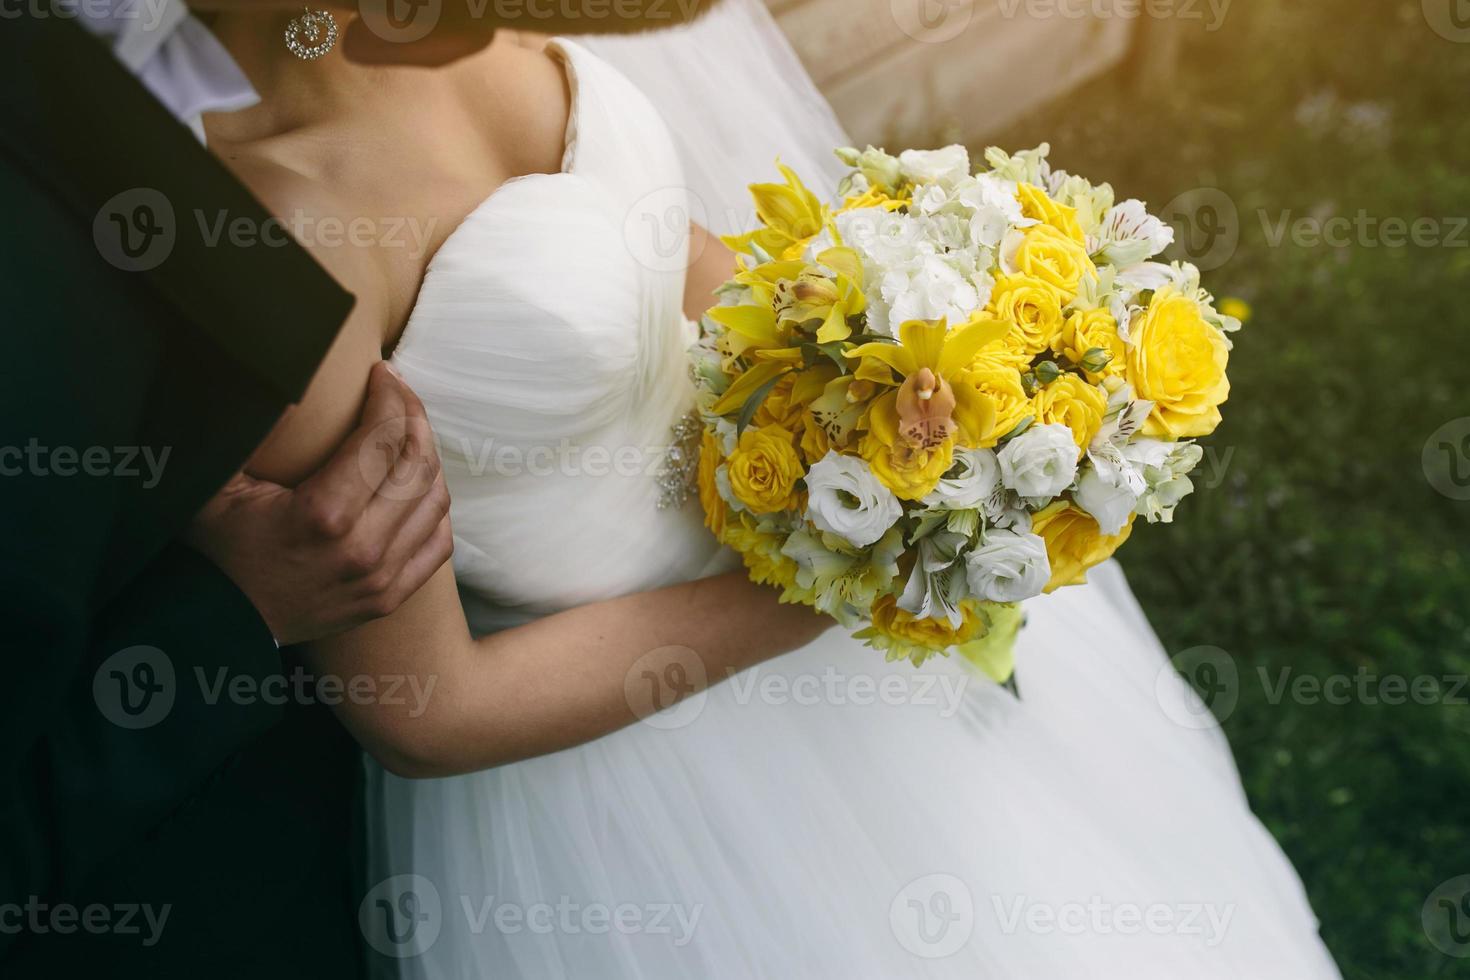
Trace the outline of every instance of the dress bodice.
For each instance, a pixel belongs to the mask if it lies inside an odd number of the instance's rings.
[[[695,329],[683,317],[688,209],[677,151],[659,113],[628,80],[579,45],[557,41],[550,48],[567,68],[572,100],[562,172],[517,178],[503,185],[464,220],[433,257],[392,363],[421,397],[436,433],[451,496],[456,575],[476,630],[497,628],[576,605],[692,579],[707,569],[719,548],[702,526],[698,503],[660,510],[661,474],[674,427],[693,405],[685,354]]]

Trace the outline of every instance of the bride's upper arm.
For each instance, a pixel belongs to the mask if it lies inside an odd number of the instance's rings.
[[[289,408],[249,460],[246,469],[251,475],[286,485],[296,485],[320,467],[356,426],[364,402],[369,373],[382,356],[388,306],[382,270],[370,247],[354,245],[345,239],[335,244],[302,243],[318,262],[356,297],[354,307],[298,404]],[[276,167],[241,168],[239,174],[275,215],[307,213],[318,219],[336,216],[345,222],[349,215],[317,184]]]

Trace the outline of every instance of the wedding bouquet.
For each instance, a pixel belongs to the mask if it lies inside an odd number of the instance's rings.
[[[1229,390],[1226,361],[1239,320],[1217,312],[1193,265],[1150,261],[1172,242],[1172,231],[1135,199],[1115,203],[1113,189],[1049,167],[1046,145],[1013,156],[990,148],[987,169],[974,173],[964,146],[891,155],[877,149],[837,151],[851,171],[828,204],[783,165],[785,183],[752,185],[760,229],[725,241],[738,254],[740,270],[708,312],[691,356],[703,429],[697,487],[709,529],[743,556],[752,578],[837,619],[891,660],[960,652],[1001,682],[1011,675],[1020,601],[1080,582],[1128,538],[1136,518],[1166,523],[1193,486],[1188,476],[1203,454],[1190,440],[1214,431]]]

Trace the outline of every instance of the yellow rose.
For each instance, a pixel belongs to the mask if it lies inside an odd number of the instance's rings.
[[[1100,308],[1086,311],[1076,311],[1069,315],[1052,347],[1055,352],[1083,369],[1089,379],[1095,382],[1104,378],[1122,375],[1126,370],[1126,347],[1117,329],[1116,321],[1108,310]],[[1088,358],[1095,350],[1102,353],[1092,355],[1094,359],[1089,365]],[[1100,367],[1100,370],[1089,370],[1089,367]]]
[[[1040,389],[1034,399],[1034,411],[1039,424],[1063,424],[1071,429],[1080,451],[1085,451],[1099,431],[1107,410],[1107,397],[1100,388],[1073,374],[1065,373]]]
[[[971,448],[992,448],[1035,411],[1032,399],[1028,397],[1022,384],[1020,369],[1013,363],[1002,360],[993,360],[983,357],[977,358],[976,365],[961,375],[955,384],[971,386],[990,398],[995,408],[995,421],[989,433]]]
[[[1062,329],[1062,300],[1057,290],[1045,281],[1031,276],[1018,274],[998,277],[988,308],[995,316],[1011,324],[1013,328],[1004,341],[1007,348],[1025,355],[1028,359],[1050,348]]]
[[[1226,401],[1231,387],[1226,373],[1229,350],[1222,333],[1205,321],[1198,302],[1169,288],[1155,294],[1146,312],[1136,318],[1131,329],[1127,361],[1127,377],[1139,398],[1154,402],[1154,408],[1142,428],[1144,435],[1172,439],[1199,437],[1213,432],[1222,418],[1218,407]]]
[[[804,469],[795,449],[791,433],[779,425],[769,425],[758,428],[747,428],[740,438],[736,450],[729,456],[728,471],[731,489],[736,498],[756,513],[773,513],[796,508],[799,498],[795,483],[804,476]]]
[[[720,540],[724,540],[728,510],[728,506],[718,491],[716,480],[717,469],[722,461],[719,440],[707,430],[702,436],[699,464],[697,470],[697,485],[700,502],[705,514],[705,524]]]
[[[1027,228],[1014,258],[1015,267],[1023,274],[1044,281],[1059,292],[1062,305],[1069,303],[1076,297],[1079,284],[1084,277],[1096,277],[1097,271],[1084,246],[1050,225],[1044,224]]]
[[[1079,245],[1085,245],[1085,237],[1075,208],[1056,202],[1041,188],[1028,183],[1018,185],[1018,195],[1024,216],[1040,222],[1057,230]]]
[[[1034,516],[1032,531],[1045,541],[1053,575],[1043,592],[1050,593],[1061,587],[1086,583],[1087,571],[1109,558],[1131,535],[1134,516],[1130,516],[1129,521],[1120,534],[1113,536],[1103,535],[1095,519],[1069,502],[1064,500],[1055,502]]]
[[[969,643],[983,636],[989,625],[972,602],[963,603],[960,608],[964,619],[959,627],[955,628],[945,619],[918,619],[898,606],[896,597],[889,595],[880,598],[871,611],[872,630],[889,642],[882,644],[887,649],[914,647],[937,653],[958,645]]]

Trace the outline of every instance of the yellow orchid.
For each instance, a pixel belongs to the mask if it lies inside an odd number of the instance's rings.
[[[902,499],[917,500],[928,494],[951,465],[956,441],[972,448],[989,436],[994,426],[996,409],[990,398],[973,385],[955,384],[982,348],[1004,337],[1010,328],[1005,322],[981,316],[951,330],[946,322],[907,321],[900,328],[900,343],[872,342],[851,350],[847,356],[861,361],[854,378],[892,388],[872,402],[865,416],[867,434],[858,448],[880,480]]]
[[[758,258],[771,257],[782,259],[798,258],[806,244],[822,231],[828,220],[829,210],[804,184],[795,172],[778,161],[778,167],[786,180],[786,184],[764,183],[749,185],[758,217],[765,227],[744,235],[723,237],[722,241],[733,250],[754,255]]]
[[[797,334],[809,324],[819,323],[814,335],[818,344],[846,340],[852,333],[848,320],[867,311],[861,259],[853,249],[839,247],[826,250],[817,257],[817,266],[797,261],[768,262],[737,274],[733,283],[748,288],[756,303],[712,308],[708,315],[734,335],[729,342],[730,353],[737,357],[751,351],[758,358],[800,362],[804,357],[798,349],[804,338]]]

